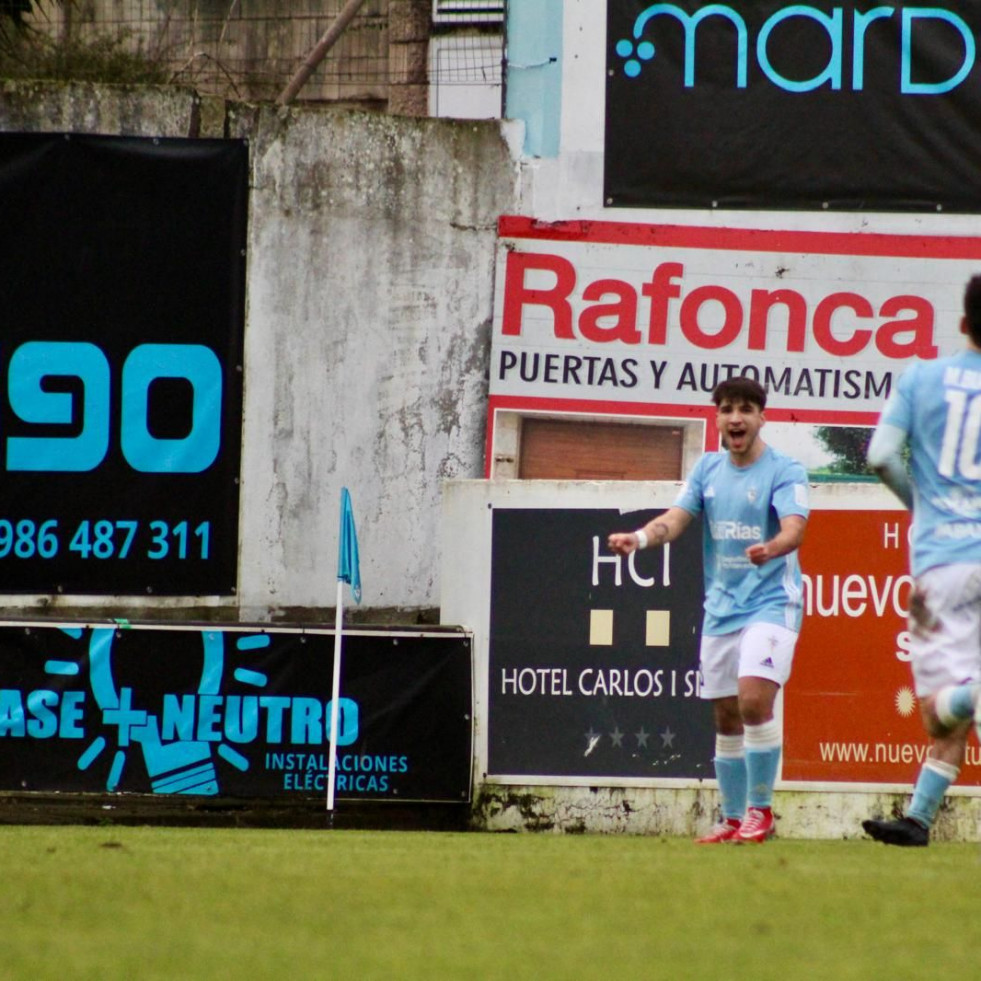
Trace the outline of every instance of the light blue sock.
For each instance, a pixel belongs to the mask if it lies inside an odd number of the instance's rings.
[[[779,726],[775,719],[757,726],[745,725],[746,764],[748,783],[748,803],[750,807],[764,808],[772,805],[773,789],[779,765],[782,748],[782,734]]]
[[[936,713],[941,723],[950,728],[963,721],[970,719],[974,716],[974,701],[978,687],[977,683],[966,683],[959,685],[946,687],[937,693],[935,704]]]
[[[714,764],[721,800],[721,812],[724,819],[741,820],[746,812],[747,778],[742,735],[729,736],[717,734]]]
[[[714,761],[716,777],[719,785],[721,801],[721,810],[723,818],[741,820],[745,813],[747,790],[747,774],[745,758],[722,758],[716,757]]]
[[[748,781],[748,802],[750,807],[763,808],[772,806],[773,788],[781,754],[781,746],[760,751],[747,748],[746,755],[746,765]]]
[[[915,785],[912,799],[905,815],[916,820],[927,828],[931,827],[947,789],[957,778],[960,769],[952,765],[932,759],[923,764]]]

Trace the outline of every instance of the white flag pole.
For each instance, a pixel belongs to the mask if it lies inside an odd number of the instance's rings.
[[[334,803],[334,789],[336,769],[336,753],[338,733],[341,650],[343,615],[343,595],[344,581],[338,578],[337,586],[335,626],[330,723],[329,766],[328,771],[327,808],[333,817]]]

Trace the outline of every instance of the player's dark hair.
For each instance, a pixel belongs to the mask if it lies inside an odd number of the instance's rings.
[[[981,347],[981,275],[975,275],[968,281],[964,295],[964,314],[971,340],[977,345]]]
[[[736,402],[746,401],[758,405],[761,411],[765,410],[767,397],[765,388],[757,381],[745,376],[737,376],[722,381],[713,389],[712,400],[717,407],[725,400]]]

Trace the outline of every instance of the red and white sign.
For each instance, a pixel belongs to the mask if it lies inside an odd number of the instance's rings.
[[[981,261],[981,238],[762,230],[595,222],[542,223],[526,217],[500,218],[490,393],[491,430],[495,411],[500,408],[678,417],[708,414],[709,394],[719,381],[736,374],[753,375],[768,388],[770,419],[853,425],[873,424],[898,375],[913,358],[930,359],[959,349],[962,289]]]
[[[924,760],[929,741],[924,732],[910,668],[910,639],[906,621],[912,584],[908,571],[908,511],[862,511],[812,510],[800,558],[805,577],[805,615],[790,680],[785,689],[783,779],[787,781],[868,784],[887,783],[912,784]],[[981,785],[981,748],[971,739],[957,786]]]

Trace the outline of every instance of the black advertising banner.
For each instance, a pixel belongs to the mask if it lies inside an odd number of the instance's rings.
[[[981,171],[974,163],[981,153],[981,70],[977,64],[976,36],[981,28],[981,6],[974,0],[948,0],[936,5],[851,2],[792,4],[775,0],[734,0],[729,4],[649,3],[644,0],[607,0],[605,200],[611,206],[640,206],[981,212]]]
[[[236,590],[249,147],[244,141],[119,138],[98,136],[0,133],[0,468],[0,593],[230,595]]]
[[[494,509],[493,520],[489,674],[488,764],[491,774],[519,776],[713,778],[714,733],[710,705],[698,698],[700,681],[697,669],[703,594],[700,524],[696,522],[683,537],[664,549],[651,549],[625,558],[612,555],[605,546],[609,533],[641,527],[657,510],[623,514],[610,510]]]
[[[334,632],[266,629],[56,626],[0,625],[0,791],[124,792],[257,798],[326,796],[329,767]],[[425,634],[351,632],[342,637],[335,794],[338,799],[458,802],[469,799],[472,755],[472,670],[470,637],[461,633]]]

